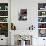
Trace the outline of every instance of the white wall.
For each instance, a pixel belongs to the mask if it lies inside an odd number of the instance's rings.
[[[32,24],[36,26],[36,24],[33,24],[33,23],[37,23],[37,16],[36,15],[38,14],[36,13],[37,12],[37,4],[36,4],[37,2],[35,2],[30,0],[19,0],[19,1],[18,0],[14,0],[11,2],[12,4],[11,4],[12,6],[11,7],[12,10],[11,10],[11,15],[13,16],[11,18],[13,23],[14,22],[15,25],[16,25],[16,28],[17,30],[28,30],[29,26],[31,26]],[[19,13],[20,9],[26,9],[27,8],[27,19],[28,19],[27,21],[20,21],[18,20],[18,13]],[[34,3],[34,5],[32,5]],[[36,19],[35,18],[36,18]],[[35,21],[36,20],[36,21]]]
[[[36,32],[36,34],[33,33],[34,38],[33,38],[33,46],[40,46],[39,44],[41,44],[42,43],[43,44],[43,40],[41,40],[42,38],[38,38],[38,30],[37,30],[37,27],[38,27],[38,18],[37,18],[38,17],[38,3],[45,3],[46,2],[46,0],[11,0],[11,22],[14,23],[16,25],[16,28],[17,29],[16,32],[20,32],[20,30],[24,30],[22,31],[23,32],[25,31],[26,34],[26,31],[25,30],[28,30],[28,27],[33,24],[35,26],[35,30],[34,30]],[[27,13],[27,18],[29,19],[27,21],[18,21],[18,13],[19,13],[19,11],[21,8],[27,8],[27,11],[28,13]],[[37,36],[36,38],[35,36]],[[40,43],[38,44],[38,43]],[[37,39],[37,40],[36,40]]]
[[[35,30],[34,30],[36,32],[36,34],[34,33],[33,34],[35,34],[35,36],[37,36],[37,8],[38,8],[38,5],[37,5],[37,0],[35,0],[33,1],[33,0],[11,0],[11,14],[12,16],[11,16],[11,19],[12,21],[11,22],[13,22],[16,25],[16,28],[17,28],[16,32],[19,32],[20,33],[20,30],[21,30],[21,34],[22,34],[22,32],[25,34],[26,34],[29,26],[31,26],[32,24],[35,26]],[[19,13],[19,11],[21,8],[27,8],[27,12],[29,12],[27,13],[27,18],[29,19],[27,21],[18,21],[18,13]],[[24,30],[22,31],[22,30]],[[26,31],[25,30],[26,30]],[[25,32],[25,33],[24,32]],[[30,34],[30,33],[29,34]],[[37,44],[37,43],[36,44]]]
[[[8,3],[8,0],[0,0],[0,3]]]
[[[41,3],[39,2],[44,3],[46,2],[46,0],[11,0],[11,22],[12,22],[16,25],[16,29],[19,30],[27,30],[30,25],[31,27],[32,23],[35,27],[36,30],[38,26],[37,22],[38,24],[38,17],[37,19],[38,11],[38,3]],[[18,14],[20,10],[21,9],[25,9],[23,8],[27,8],[27,19],[29,20],[25,21],[19,21],[18,18]]]

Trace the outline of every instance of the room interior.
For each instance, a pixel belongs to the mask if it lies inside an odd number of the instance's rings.
[[[0,46],[46,46],[46,0],[0,0]]]

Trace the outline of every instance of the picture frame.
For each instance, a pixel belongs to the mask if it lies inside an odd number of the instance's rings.
[[[27,19],[27,9],[20,9],[19,17],[19,21],[26,21]]]

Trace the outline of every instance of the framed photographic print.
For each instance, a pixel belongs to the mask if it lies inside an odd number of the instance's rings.
[[[46,29],[39,29],[39,37],[46,37]]]
[[[19,18],[20,22],[22,20],[23,21],[27,20],[27,9],[20,9]]]
[[[8,37],[8,23],[0,23],[0,35],[5,35],[5,37]]]

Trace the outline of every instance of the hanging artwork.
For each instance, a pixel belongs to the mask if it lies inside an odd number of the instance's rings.
[[[39,29],[39,37],[46,37],[46,29]]]
[[[8,37],[8,23],[0,23],[0,35],[5,35],[5,37]]]
[[[16,26],[12,23],[11,24],[11,30],[16,30]]]
[[[19,18],[19,20],[24,20],[22,21],[27,20],[27,9],[20,9]]]

